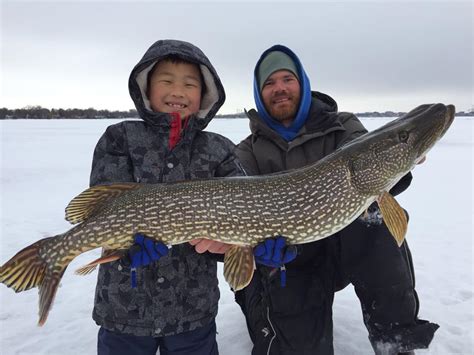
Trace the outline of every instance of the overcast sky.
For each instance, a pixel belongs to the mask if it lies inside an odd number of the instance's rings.
[[[53,2],[1,0],[1,78],[0,107],[17,108],[29,105],[39,105],[49,108],[87,108],[127,110],[134,107],[128,93],[128,77],[133,67],[152,43],[158,39],[173,38],[192,42],[203,50],[217,70],[226,89],[227,101],[219,113],[230,113],[254,107],[252,91],[253,68],[261,53],[273,44],[285,44],[299,56],[309,75],[313,89],[330,95],[338,102],[340,110],[359,112],[377,110],[406,111],[422,103],[433,102],[454,103],[459,111],[471,110],[473,103],[473,2],[437,1],[346,1],[338,2],[306,1],[302,2],[284,1],[186,1],[57,1]]]

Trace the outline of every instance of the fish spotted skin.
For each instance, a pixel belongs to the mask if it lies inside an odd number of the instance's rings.
[[[385,222],[400,245],[406,232],[406,215],[388,191],[425,156],[429,149],[442,137],[453,121],[455,108],[451,105],[433,104],[419,106],[405,115],[381,127],[358,138],[312,165],[283,173],[264,176],[221,178],[162,184],[148,184],[126,183],[94,186],[73,199],[66,209],[66,219],[77,226],[58,236],[43,239],[22,250],[0,268],[0,281],[17,292],[36,287],[40,288],[40,326],[45,322],[60,280],[67,266],[77,255],[99,247],[109,251],[128,249],[133,243],[133,236],[137,231],[170,245],[184,243],[197,238],[205,238],[233,244],[224,261],[224,276],[234,290],[243,289],[250,281],[254,271],[253,247],[268,237],[284,234],[288,244],[309,243],[329,236],[344,228],[359,216],[375,201],[379,203]],[[85,274],[91,270],[90,266],[85,269]]]

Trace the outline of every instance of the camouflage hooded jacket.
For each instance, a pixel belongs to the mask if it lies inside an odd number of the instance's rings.
[[[96,146],[93,159],[90,185],[118,182],[157,183],[193,179],[244,175],[233,154],[234,146],[229,140],[217,134],[203,131],[225,100],[225,92],[218,76],[208,59],[199,49],[189,43],[172,40],[162,40],[153,44],[132,71],[129,80],[129,91],[142,121],[125,121],[108,127]],[[215,259],[206,254],[197,254],[188,243],[172,247],[169,255],[150,265],[137,270],[137,288],[131,288],[130,268],[121,266],[117,261],[100,267],[96,291],[93,318],[98,324],[111,331],[142,336],[166,336],[188,331],[204,326],[214,319],[217,313],[219,293]],[[170,150],[169,145],[171,115],[153,112],[146,94],[148,73],[158,61],[169,55],[175,55],[185,60],[199,65],[205,85],[199,113],[190,119],[183,131],[179,142]]]

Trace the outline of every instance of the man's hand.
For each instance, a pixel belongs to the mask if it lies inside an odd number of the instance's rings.
[[[272,267],[278,268],[282,267],[287,263],[295,259],[297,255],[297,250],[295,245],[286,246],[286,242],[284,237],[280,236],[274,238],[268,238],[263,242],[258,244],[254,249],[254,253],[255,259],[257,263]]]
[[[268,238],[263,242],[258,244],[254,249],[255,262],[261,264],[271,267],[280,269],[280,283],[281,287],[286,287],[286,271],[285,264],[295,259],[297,255],[297,249],[296,245],[286,246],[285,238],[281,236],[277,236],[276,238]]]
[[[194,246],[197,253],[203,253],[207,251],[212,253],[219,254],[225,254],[225,253],[231,246],[231,244],[228,244],[220,242],[202,238],[200,239],[195,239],[190,241],[189,243]]]

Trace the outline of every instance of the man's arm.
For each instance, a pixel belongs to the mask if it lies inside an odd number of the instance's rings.
[[[336,148],[343,146],[354,139],[368,132],[359,119],[352,113],[343,112],[338,114],[341,122],[345,129],[338,138],[337,146]]]

